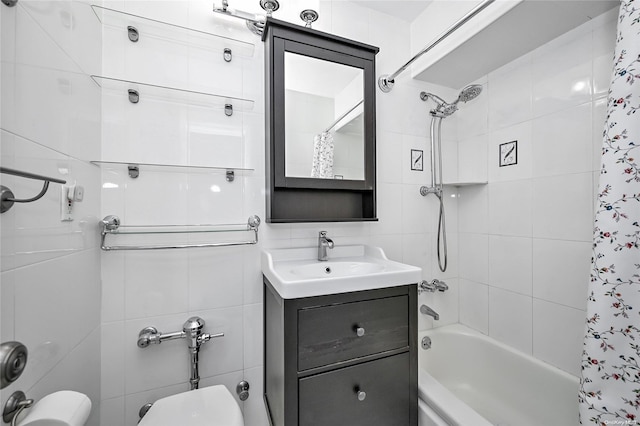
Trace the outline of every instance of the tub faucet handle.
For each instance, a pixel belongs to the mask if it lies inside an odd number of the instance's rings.
[[[419,283],[418,292],[421,293],[426,291],[429,292],[434,292],[436,291],[443,292],[449,289],[448,285],[443,281],[436,279],[431,280],[433,281],[428,281],[424,280]]]

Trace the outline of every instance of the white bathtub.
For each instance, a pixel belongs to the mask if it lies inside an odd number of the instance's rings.
[[[553,367],[464,326],[456,324],[420,333],[418,343],[425,335],[432,339],[432,349],[424,350],[419,347],[419,426],[487,426],[491,425],[510,426],[570,426],[579,425],[578,414],[578,378]]]

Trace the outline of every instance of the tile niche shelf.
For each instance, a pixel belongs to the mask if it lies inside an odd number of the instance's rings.
[[[96,5],[91,5],[94,13],[103,26],[120,29],[128,33],[128,27],[134,27],[141,37],[151,37],[175,43],[187,45],[191,48],[197,48],[209,50],[219,50],[222,56],[224,49],[231,49],[233,55],[237,55],[241,57],[252,57],[256,46],[252,43],[186,27],[140,16]]]
[[[131,97],[129,90],[135,90],[139,98],[138,101],[143,102],[147,98],[157,101],[163,101],[184,104],[190,106],[211,107],[225,110],[229,104],[234,111],[249,111],[253,109],[255,101],[246,99],[203,92],[194,91],[171,87],[94,75],[91,77],[97,85],[106,90],[114,92],[121,92],[124,96]]]

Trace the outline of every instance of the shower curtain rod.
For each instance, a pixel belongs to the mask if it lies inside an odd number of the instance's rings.
[[[363,99],[343,114],[337,119],[335,120],[333,124],[325,129],[324,132],[325,133],[329,132],[334,127],[349,114],[353,111],[360,105],[364,102],[364,99]]]
[[[432,43],[418,53],[411,59],[396,71],[390,75],[382,75],[378,80],[378,86],[382,92],[387,93],[391,91],[393,87],[395,78],[404,71],[419,58],[437,45],[449,36],[467,22],[495,1],[496,0],[485,0],[459,20]]]

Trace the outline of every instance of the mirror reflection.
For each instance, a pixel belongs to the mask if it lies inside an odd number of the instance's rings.
[[[362,69],[285,51],[285,177],[357,180],[364,180],[364,73]]]

